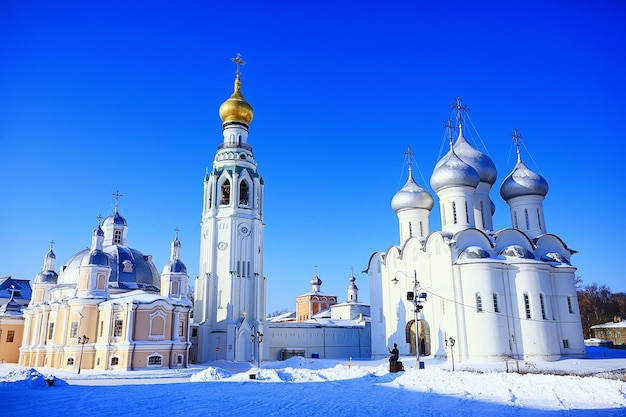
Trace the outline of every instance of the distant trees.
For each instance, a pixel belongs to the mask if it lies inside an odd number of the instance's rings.
[[[615,317],[626,313],[626,294],[622,292],[620,293],[612,293],[609,287],[605,285],[599,285],[595,283],[583,286],[581,278],[577,278],[577,292],[584,337],[589,338],[594,337],[590,329],[594,325],[605,323],[614,320]]]

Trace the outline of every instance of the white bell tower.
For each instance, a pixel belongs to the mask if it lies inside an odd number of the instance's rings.
[[[199,363],[220,359],[240,361],[256,360],[258,353],[251,342],[250,336],[262,331],[265,314],[265,279],[263,275],[263,180],[258,171],[252,148],[248,143],[248,129],[253,116],[253,109],[241,93],[240,68],[244,63],[239,54],[233,60],[237,67],[233,95],[220,106],[219,112],[223,123],[223,142],[218,147],[211,171],[207,171],[204,181],[204,196],[201,226],[200,264],[195,290],[194,322],[198,324],[198,338],[197,359]]]

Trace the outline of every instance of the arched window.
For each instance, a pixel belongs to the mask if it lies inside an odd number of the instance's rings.
[[[227,179],[222,183],[221,188],[221,192],[220,205],[229,205],[230,203],[230,196],[231,192],[230,187],[230,181]]]
[[[423,223],[421,220],[419,224],[420,232],[420,237],[424,237]]]
[[[154,339],[160,339],[164,337],[165,333],[165,314],[161,311],[156,311],[150,315],[150,337]]]
[[[409,222],[409,237],[412,237],[412,224],[413,223]]]
[[[468,204],[466,200],[465,203],[465,209],[466,219],[466,223],[470,224],[469,223],[469,213]]]
[[[239,205],[242,206],[249,206],[249,186],[247,181],[243,180],[240,182],[239,193]]]
[[[519,229],[518,225],[517,212],[515,211],[513,212],[514,220],[514,228]]]
[[[163,357],[160,355],[156,355],[156,354],[148,357],[148,366],[151,367],[157,367],[162,366]]]

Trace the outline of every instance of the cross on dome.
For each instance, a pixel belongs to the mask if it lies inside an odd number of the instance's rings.
[[[450,104],[450,107],[457,110],[457,122],[460,126],[462,123],[462,118],[463,120],[462,113],[463,111],[468,112],[469,108],[466,106],[461,104],[462,100],[460,96],[457,96],[456,100],[456,104]]]
[[[115,198],[115,212],[118,212],[119,198],[123,196],[123,195],[118,192],[120,191],[116,191],[113,195]]]
[[[516,148],[518,157],[520,156],[520,141],[523,137],[519,133],[516,127],[514,129],[510,136],[512,137],[515,143]]]
[[[242,66],[246,64],[246,62],[242,60],[240,53],[237,53],[236,57],[231,59],[232,61],[236,63],[236,76],[239,77],[241,73],[240,68]]]

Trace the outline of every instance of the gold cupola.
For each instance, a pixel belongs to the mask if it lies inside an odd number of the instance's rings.
[[[234,84],[234,93],[219,107],[219,114],[223,124],[231,122],[237,122],[242,123],[248,126],[253,118],[254,112],[252,107],[245,99],[241,91],[240,68],[245,63],[241,58],[239,53],[236,57],[231,60],[237,64],[236,78]]]

